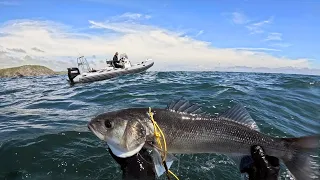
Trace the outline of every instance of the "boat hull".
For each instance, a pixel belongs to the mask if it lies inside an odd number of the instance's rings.
[[[118,68],[107,70],[98,70],[97,72],[93,72],[80,74],[73,78],[72,81],[69,78],[68,82],[72,84],[79,83],[87,83],[92,82],[105,80],[120,76],[126,75],[129,74],[134,74],[143,72],[150,68],[154,65],[154,62],[153,61],[149,62],[150,61],[145,61],[131,67],[125,68]]]

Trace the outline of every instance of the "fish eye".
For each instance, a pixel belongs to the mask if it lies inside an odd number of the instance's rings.
[[[108,128],[112,128],[112,122],[108,120],[107,119],[104,123],[105,127]]]

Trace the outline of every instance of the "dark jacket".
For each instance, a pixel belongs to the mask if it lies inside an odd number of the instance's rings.
[[[111,155],[114,159],[120,166],[122,171],[122,179],[125,180],[154,180],[155,178],[155,171],[151,156],[149,154],[145,149],[141,149],[139,153],[127,158],[120,158],[114,155],[110,149],[108,147],[108,150]]]
[[[117,55],[114,55],[113,60],[114,63],[118,63],[119,62],[118,57]]]

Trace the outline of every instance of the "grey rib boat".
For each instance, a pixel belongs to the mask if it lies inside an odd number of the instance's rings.
[[[131,62],[126,58],[120,58],[120,60],[124,66],[124,68],[117,68],[114,66],[112,61],[107,61],[108,67],[103,69],[98,70],[94,70],[90,68],[87,62],[83,56],[82,56],[77,59],[78,63],[78,67],[80,66],[84,66],[83,71],[85,72],[81,73],[80,72],[79,68],[76,67],[68,68],[68,82],[71,84],[92,82],[105,80],[119,76],[129,74],[140,73],[145,71],[150,68],[154,65],[154,63],[151,59],[147,59],[139,63],[135,64],[131,64]],[[123,57],[127,57],[126,55]]]

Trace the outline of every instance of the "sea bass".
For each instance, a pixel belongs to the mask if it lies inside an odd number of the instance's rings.
[[[199,105],[188,102],[190,101],[181,99],[172,101],[165,109],[156,108],[152,109],[153,118],[161,129],[165,137],[168,155],[167,162],[171,165],[174,159],[173,154],[217,153],[232,156],[239,156],[250,155],[250,147],[253,145],[261,145],[265,150],[267,155],[276,157],[282,160],[289,170],[294,178],[298,180],[306,180],[310,179],[313,172],[311,155],[316,151],[319,146],[320,134],[294,138],[277,138],[269,136],[260,132],[258,127],[243,105],[238,104],[217,116],[214,116],[204,113]],[[162,173],[158,170],[161,163],[159,152],[159,147],[155,147],[154,124],[150,119],[149,108],[129,108],[101,114],[92,119],[88,124],[88,128],[100,139],[106,142],[114,154],[119,157],[129,157],[139,152],[143,147],[154,150],[153,156],[158,175]]]

